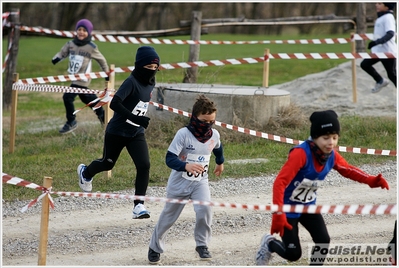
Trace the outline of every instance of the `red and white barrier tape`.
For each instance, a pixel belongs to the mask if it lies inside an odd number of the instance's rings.
[[[352,41],[369,40],[373,40],[373,33],[366,33],[364,34],[351,34],[351,37]]]
[[[12,85],[12,90],[25,91],[47,92],[62,93],[69,93],[88,94],[102,94],[104,91],[89,89],[77,88],[64,86],[48,85],[25,84],[17,82]]]
[[[274,212],[285,212],[306,213],[317,214],[321,213],[328,214],[359,214],[364,215],[371,214],[380,215],[384,214],[393,215],[397,214],[397,204],[383,204],[373,205],[369,204],[363,205],[286,205],[281,206],[272,204],[272,205],[256,205],[233,203],[223,203],[217,202],[185,199],[176,199],[156,197],[151,197],[119,194],[101,193],[66,192],[59,191],[55,192],[48,190],[41,186],[32,188],[40,190],[45,189],[46,191],[36,199],[32,201],[20,211],[24,212],[38,202],[47,193],[50,199],[50,204],[54,209],[54,203],[49,194],[55,194],[61,196],[89,197],[94,198],[105,198],[120,199],[137,200],[157,202],[166,202],[184,204],[192,204],[212,206],[218,207],[235,208]],[[34,184],[12,176],[3,173],[3,183],[7,183],[27,187]],[[19,182],[15,184],[14,178]]]
[[[44,191],[47,189],[44,187],[31,182],[26,181],[20,178],[9,175],[5,173],[2,173],[2,179],[3,183],[11,184],[15,185],[29,188],[37,190]]]
[[[296,145],[302,143],[303,141],[274,135],[241,127],[236,126],[217,121],[215,121],[215,125],[216,125],[239,132],[267,139],[284,143],[292,144]],[[377,149],[357,148],[341,146],[338,146],[338,151],[345,152],[349,152],[363,154],[381,155],[388,156],[396,156],[396,150],[383,150]],[[192,115],[187,112],[161,104],[150,101],[150,104],[163,109],[171,112],[189,117]]]
[[[292,54],[284,53],[275,53],[268,56],[253,58],[230,59],[222,60],[199,61],[191,62],[186,62],[167,64],[161,64],[159,68],[160,70],[167,69],[167,70],[172,69],[185,68],[200,67],[219,66],[228,65],[251,64],[262,62],[265,60],[274,59],[340,59],[377,58],[387,59],[388,58],[396,58],[395,54],[389,53],[290,53]],[[79,79],[90,78],[96,78],[107,77],[106,72],[95,72],[97,73],[79,74],[63,76],[62,75],[54,76],[31,78],[21,79],[16,83],[30,84],[63,82],[70,81],[75,81]],[[134,68],[133,65],[129,67],[118,67],[114,69],[115,73],[131,72]]]
[[[2,13],[2,25],[3,29],[5,27],[11,27],[13,26],[9,20],[9,16],[12,15],[18,15],[20,14],[19,11],[17,12],[8,12]]]
[[[104,94],[104,91],[76,88],[58,86],[44,85],[32,85],[18,84],[14,83],[13,86],[13,90],[39,91],[44,92],[65,92],[83,94],[81,93],[100,94]],[[284,143],[299,145],[302,141],[266,133],[221,122],[215,120],[215,124],[224,128],[229,129],[246,134]],[[396,156],[397,153],[396,150],[383,150],[379,149],[359,148],[341,146],[337,146],[337,150],[343,152],[348,152],[362,154],[380,155],[389,156]],[[190,118],[191,114],[182,110],[178,109],[154,102],[150,101],[150,104],[165,110],[188,117]],[[103,105],[110,101],[112,98],[112,94],[101,99]]]
[[[354,40],[373,40],[373,34],[352,34],[350,38],[335,38],[315,39],[305,40],[307,39],[293,40],[265,40],[243,41],[228,41],[206,40],[175,40],[167,39],[145,38],[138,38],[126,36],[113,35],[92,34],[93,41],[117,43],[132,44],[171,44],[184,45],[188,44],[213,45],[230,45],[253,44],[347,44]],[[68,38],[72,38],[76,35],[74,31],[67,31],[55,30],[39,27],[34,27],[22,26],[21,31],[41,33]]]
[[[100,193],[65,192],[51,192],[51,194],[56,194],[62,196],[88,197],[101,198],[127,199],[132,200],[137,200],[159,202],[166,202],[184,204],[194,204],[212,206],[218,207],[235,208],[264,211],[277,212],[311,213],[312,214],[320,213],[333,214],[379,214],[377,215],[386,214],[397,214],[396,208],[397,204],[392,204],[384,205],[386,204],[374,205],[369,204],[363,205],[282,205],[282,206],[271,204],[273,205],[262,205],[254,204],[256,205],[233,203],[224,203],[208,201],[173,199],[169,198],[151,197],[131,195]]]
[[[26,181],[20,178],[9,175],[5,173],[2,173],[2,179],[3,183],[5,183],[20,186],[29,188],[42,191],[43,193],[37,198],[28,203],[28,204],[21,209],[21,212],[25,212],[26,210],[34,205],[46,195],[48,195],[49,199],[49,203],[52,208],[54,209],[54,202],[50,194],[50,189],[48,189],[44,187],[28,181]]]
[[[89,107],[90,106],[95,103],[96,103],[92,108],[92,110],[95,110],[103,106],[111,101],[114,95],[114,91],[112,90],[105,89],[100,95],[99,97],[88,103],[84,106],[75,110],[73,113],[74,115],[76,114],[85,108]]]
[[[89,78],[93,79],[100,78],[104,78],[108,77],[108,73],[104,72],[93,72],[95,73],[91,73],[68,75],[62,75],[54,76],[42,77],[32,78],[20,79],[15,83],[30,84],[37,84],[54,83],[61,82],[74,81],[81,80]]]
[[[376,59],[378,58],[383,59],[392,58],[396,58],[396,55],[392,53],[353,53],[347,52],[349,53],[280,53],[270,54],[269,58],[274,59]]]

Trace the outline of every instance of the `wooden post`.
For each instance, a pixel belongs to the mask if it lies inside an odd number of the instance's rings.
[[[269,64],[270,60],[269,57],[270,51],[269,49],[265,49],[264,56],[265,60],[264,61],[263,78],[263,82],[262,86],[264,87],[268,87],[269,73]]]
[[[16,90],[12,90],[11,107],[11,113],[10,132],[10,136],[9,153],[14,153],[15,147],[16,127],[16,121],[17,107],[18,91]],[[13,75],[13,83],[17,82],[19,79],[19,74],[17,73]]]
[[[9,18],[10,24],[11,22],[11,27],[8,31],[8,38],[9,56],[6,63],[5,70],[5,81],[2,94],[3,100],[2,99],[3,105],[3,109],[10,109],[12,98],[12,92],[13,76],[16,71],[17,60],[19,44],[20,30],[20,24],[19,17],[20,19],[19,9],[12,9]]]
[[[42,199],[42,208],[41,219],[39,243],[38,256],[38,265],[46,265],[46,259],[48,240],[48,236],[49,214],[49,207],[50,209],[49,199],[48,195],[45,195]],[[50,177],[44,177],[43,186],[48,189],[51,187],[52,183],[52,178]]]
[[[196,41],[200,40],[201,35],[202,13],[202,12],[197,11],[193,11],[192,13],[191,28],[191,39]],[[196,83],[197,79],[197,77],[198,67],[192,67],[188,69],[187,69],[185,73],[185,76],[183,80],[183,83]],[[199,57],[200,45],[198,44],[192,44],[194,45],[190,45],[190,52],[188,61],[191,62],[198,61]]]
[[[356,59],[352,59],[352,87],[353,99],[353,103],[356,103],[357,101],[357,84],[356,67]],[[352,40],[351,43],[352,53],[356,53],[356,42]]]
[[[113,111],[110,108],[110,103],[108,103],[103,106],[104,110],[104,129],[106,128],[109,121],[113,115]],[[109,81],[106,81],[106,85],[105,85],[107,89],[115,89],[115,72],[113,72],[114,68],[115,70],[115,65],[111,63],[110,68],[111,73],[109,77]],[[110,178],[112,175],[112,171],[110,170],[105,172],[105,178]]]
[[[106,80],[106,85],[105,85],[107,89],[115,89],[115,71],[114,73],[115,65],[111,63],[110,68],[111,73],[109,79],[108,83]],[[104,105],[105,116],[104,120],[105,122],[104,126],[106,127],[109,121],[113,115],[113,111],[110,108],[110,107],[109,103],[108,103]]]

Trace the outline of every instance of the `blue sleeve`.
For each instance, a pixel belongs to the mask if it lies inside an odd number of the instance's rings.
[[[224,159],[223,150],[222,144],[220,144],[220,147],[216,149],[213,149],[213,152],[216,158],[215,160],[217,165],[218,164],[219,165],[224,163]]]
[[[376,44],[381,44],[385,43],[391,39],[395,34],[393,31],[388,31],[384,36],[376,40],[375,39]]]
[[[180,161],[177,155],[169,151],[168,151],[166,155],[166,159],[165,160],[166,164],[168,167],[177,171],[186,171],[185,166],[186,166],[186,162]]]

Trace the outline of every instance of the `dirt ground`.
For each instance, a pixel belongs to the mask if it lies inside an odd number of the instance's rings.
[[[151,212],[151,219],[131,220],[131,203],[127,202],[109,207],[99,207],[85,210],[77,209],[70,211],[50,211],[49,242],[46,266],[149,266],[147,259],[148,243],[154,226],[163,207],[163,203],[146,202],[147,207]],[[254,258],[262,236],[270,230],[270,212],[218,207],[213,207],[215,230],[209,247],[214,259],[208,262],[200,261],[194,249],[195,245],[192,235],[194,216],[192,205],[188,204],[168,236],[165,253],[161,255],[162,266],[255,266]],[[392,236],[394,221],[397,215],[347,215],[325,214],[325,218],[331,238],[332,244],[353,243],[387,244]],[[392,190],[372,189],[365,185],[350,181],[346,183],[333,183],[320,190],[317,204],[385,204],[396,203],[396,192],[397,184],[395,171],[386,177]],[[26,254],[9,254],[5,257],[5,250],[3,245],[3,266],[37,266],[38,254],[30,251],[29,247],[37,247],[41,214],[29,214],[25,214],[14,217],[3,218],[3,241],[31,240],[30,246],[17,250],[22,251],[26,250]],[[262,204],[271,199],[271,191],[257,197],[250,193],[237,195],[233,193],[220,200],[213,201],[247,204]],[[307,232],[301,226],[300,233],[303,250],[302,260],[287,265],[306,265],[307,247],[311,240]],[[275,254],[271,264],[280,265],[288,264]],[[58,245],[63,241],[62,237],[69,237],[66,245]],[[240,219],[257,219],[257,222],[250,221],[246,223]],[[98,236],[97,241],[90,238]],[[226,230],[221,230],[220,225]],[[100,238],[105,236],[104,241]]]

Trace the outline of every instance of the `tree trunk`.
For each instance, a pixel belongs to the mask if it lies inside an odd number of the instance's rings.
[[[198,11],[193,11],[192,14],[191,38],[192,40],[196,40],[196,41],[200,40],[201,34],[201,29],[202,13]],[[197,75],[198,67],[192,67],[186,70],[185,76],[183,80],[183,83],[196,83],[197,79]],[[198,61],[199,57],[200,45],[198,44],[193,44],[195,45],[190,45],[190,52],[188,61],[191,62]]]
[[[366,33],[367,29],[366,12],[366,8],[365,3],[359,3],[357,4],[357,8],[356,25],[357,23],[356,33],[361,34],[362,34]],[[359,52],[365,52],[365,40],[360,40],[356,41],[356,51]]]

